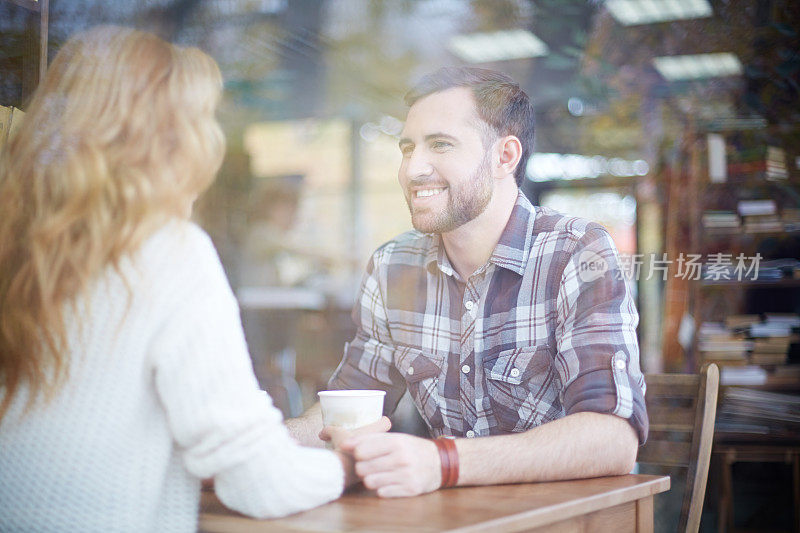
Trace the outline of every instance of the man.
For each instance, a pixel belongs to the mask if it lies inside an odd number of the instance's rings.
[[[645,441],[648,426],[635,330],[639,317],[620,271],[618,255],[609,234],[598,224],[531,205],[519,189],[533,145],[533,110],[526,94],[509,77],[485,69],[442,69],[426,78],[406,96],[409,111],[399,144],[403,157],[398,176],[416,230],[400,236],[376,250],[367,268],[354,314],[358,329],[330,383],[332,389],[386,389],[385,413],[390,414],[407,389],[434,437],[456,436],[452,452],[442,442],[395,433],[367,433],[346,438],[327,428],[322,434],[355,456],[355,473],[382,497],[409,496],[449,486],[552,480],[622,474],[632,469],[639,444]],[[301,419],[289,421],[290,431],[309,444],[322,426],[316,406]]]

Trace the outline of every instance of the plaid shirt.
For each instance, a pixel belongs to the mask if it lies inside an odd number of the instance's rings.
[[[599,224],[559,214],[549,208],[535,207],[520,193],[510,218],[488,263],[465,281],[453,270],[438,236],[410,231],[380,247],[373,255],[364,276],[353,314],[358,333],[345,347],[344,357],[329,383],[330,389],[381,389],[386,391],[385,412],[391,414],[407,388],[432,435],[482,436],[524,431],[574,412],[589,411],[614,414],[630,421],[643,444],[648,428],[636,331],[639,316],[620,267],[618,254],[609,233]]]

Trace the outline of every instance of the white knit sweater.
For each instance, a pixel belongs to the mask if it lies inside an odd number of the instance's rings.
[[[77,305],[78,322],[73,314],[69,320],[69,379],[53,401],[24,414],[25,390],[17,396],[10,412],[0,423],[0,531],[194,531],[197,526],[200,478],[215,477],[217,495],[228,507],[255,517],[276,517],[320,505],[339,496],[343,488],[343,470],[337,457],[330,451],[300,447],[288,436],[279,412],[258,388],[242,333],[237,304],[210,239],[199,227],[186,222],[172,222],[153,235],[123,267],[124,279],[110,268]]]

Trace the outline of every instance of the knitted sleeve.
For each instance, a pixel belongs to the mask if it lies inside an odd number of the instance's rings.
[[[181,258],[176,267],[163,270],[158,275],[170,277],[164,281],[175,302],[152,344],[150,366],[153,370],[155,386],[176,443],[182,450],[186,469],[200,478],[214,477],[217,496],[230,508],[257,518],[277,517],[317,506],[337,498],[342,493],[344,476],[340,460],[331,451],[301,447],[292,440],[282,422],[282,417],[267,394],[258,389],[241,326],[238,307],[212,243],[205,233],[195,226],[189,226],[177,246],[181,253],[170,250],[169,254]]]

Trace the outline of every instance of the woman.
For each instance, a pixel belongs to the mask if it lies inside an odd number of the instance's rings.
[[[23,124],[0,157],[0,511],[0,530],[156,531],[195,530],[201,478],[214,477],[217,495],[229,507],[256,517],[279,516],[319,505],[341,495],[345,457],[323,449],[300,448],[291,440],[269,398],[258,390],[242,333],[237,306],[208,235],[187,220],[194,200],[212,181],[223,157],[224,141],[214,115],[221,88],[220,72],[212,59],[197,49],[175,47],[152,35],[119,27],[99,27],[71,38],[59,52],[31,103]]]

